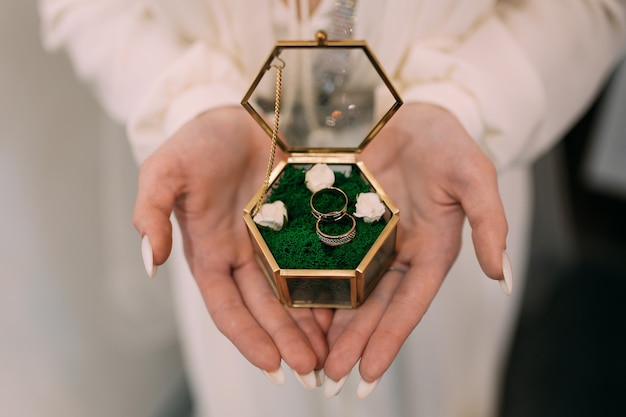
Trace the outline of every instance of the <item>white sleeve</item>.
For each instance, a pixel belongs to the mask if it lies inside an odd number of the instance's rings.
[[[405,102],[424,101],[439,105],[451,111],[483,148],[500,170],[519,163],[529,163],[554,143],[564,131],[586,107],[620,57],[624,46],[626,21],[626,2],[622,0],[581,0],[557,1],[535,0],[499,1],[491,12],[480,18],[466,33],[454,38],[434,38],[416,42],[405,58],[398,74]]]
[[[125,124],[137,160],[141,162],[184,123],[207,109],[218,106],[238,104],[248,84],[235,60],[227,53],[205,42],[193,41],[179,32],[148,2],[141,0],[39,0],[43,42],[48,50],[62,49],[67,52],[78,76],[89,84],[107,112],[117,121]]]

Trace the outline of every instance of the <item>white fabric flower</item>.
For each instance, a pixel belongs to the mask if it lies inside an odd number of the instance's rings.
[[[332,169],[331,169],[325,164],[315,164],[312,168],[308,170],[305,176],[305,182],[307,187],[310,191],[314,193],[322,189],[330,187],[334,184],[335,180],[335,175]]]
[[[369,193],[362,193],[357,195],[357,201],[355,206],[356,210],[354,214],[356,217],[363,218],[364,222],[368,223],[372,223],[379,220],[385,214],[385,206],[381,201],[377,193],[371,192]]]
[[[268,227],[276,231],[281,230],[287,219],[287,209],[282,201],[276,201],[272,203],[263,204],[258,212],[253,219],[258,225]]]

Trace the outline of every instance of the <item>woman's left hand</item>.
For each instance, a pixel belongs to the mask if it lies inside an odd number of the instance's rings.
[[[360,308],[353,310],[336,310],[327,335],[330,351],[323,370],[332,381],[327,382],[326,396],[335,395],[341,387],[342,380],[360,359],[359,369],[362,380],[359,396],[367,395],[391,364],[406,339],[425,314],[460,250],[463,223],[467,216],[472,229],[473,242],[480,265],[488,277],[497,280],[504,280],[503,265],[506,245],[507,223],[497,187],[497,177],[494,165],[456,119],[446,110],[427,104],[409,104],[402,107],[364,152],[362,158],[400,210],[397,245],[398,253],[394,266],[383,278],[374,291]]]

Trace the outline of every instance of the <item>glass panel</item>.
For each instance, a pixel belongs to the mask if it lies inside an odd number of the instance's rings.
[[[377,103],[392,105],[396,100],[363,48],[343,47],[323,48],[299,48],[285,47],[278,50],[279,59],[274,59],[273,64],[280,65],[283,60],[279,137],[289,151],[315,151],[319,149],[334,151],[354,151],[369,139],[375,127],[390,108],[377,109]],[[272,66],[263,75],[250,98],[249,103],[269,127],[273,126],[276,85],[276,68]]]
[[[309,304],[318,305],[351,306],[351,296],[350,279],[307,278],[287,278],[287,284],[291,299],[293,305],[305,305]]]
[[[368,296],[389,266],[390,263],[393,259],[395,250],[396,234],[397,230],[395,227],[378,250],[370,263],[364,272],[364,295],[363,293],[364,300]]]

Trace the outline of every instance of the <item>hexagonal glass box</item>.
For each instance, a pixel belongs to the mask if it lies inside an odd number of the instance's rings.
[[[244,209],[244,218],[258,262],[281,302],[292,307],[354,308],[360,305],[369,295],[394,259],[399,212],[370,171],[357,157],[401,105],[402,101],[365,41],[346,40],[336,41],[326,39],[325,34],[319,32],[315,41],[281,41],[276,44],[241,103],[268,134],[272,138],[277,96],[277,67],[282,67],[279,106],[280,129],[276,133],[277,143],[289,158],[276,164],[269,178],[269,187],[262,187]],[[305,185],[305,173],[316,164],[326,164],[335,174],[334,187],[341,189],[348,199],[346,216],[335,223],[355,221],[351,230],[357,233],[346,242],[342,241],[329,246],[320,235],[320,226],[312,212],[312,193]],[[281,200],[287,206],[288,222],[279,232],[259,225],[253,219],[258,201],[270,202]],[[354,215],[356,197],[362,193],[376,193],[385,211],[380,220],[369,223]],[[333,243],[336,232],[328,232]]]

